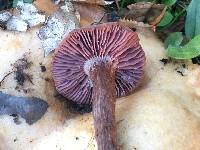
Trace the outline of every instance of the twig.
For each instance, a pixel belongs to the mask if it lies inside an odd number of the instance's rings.
[[[184,9],[185,7],[183,4],[179,3],[178,4],[179,6]]]
[[[118,0],[115,0],[116,5],[118,10],[120,10],[120,6],[119,5]]]
[[[91,23],[91,25],[100,24],[103,19],[107,13],[104,13],[103,15],[98,22],[95,22]]]
[[[11,74],[15,72],[13,71],[8,73],[7,73],[0,82],[0,87],[6,78],[7,77]]]
[[[35,84],[33,83],[31,78],[28,74],[24,74],[25,76],[29,81],[33,86]]]

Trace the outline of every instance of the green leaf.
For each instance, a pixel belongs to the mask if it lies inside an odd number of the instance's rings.
[[[200,35],[195,36],[190,42],[188,42],[185,46],[181,47],[178,47],[170,46],[167,48],[167,52],[168,56],[176,59],[190,59],[198,56],[199,54],[200,56]]]
[[[18,3],[18,2],[23,1],[21,2],[28,3],[32,3],[34,1],[32,0],[13,0],[13,5],[11,6],[16,7]]]
[[[168,11],[166,11],[163,17],[160,22],[157,26],[165,26],[169,24],[173,19],[173,15]]]
[[[181,43],[183,41],[183,37],[182,32],[173,32],[175,33],[171,33],[165,40],[164,44],[165,48],[168,48],[168,46],[173,46],[178,47]]]
[[[24,3],[32,3],[34,1],[32,0],[23,0]]]
[[[12,6],[15,7],[16,7],[19,0],[13,0],[13,2]]]
[[[190,4],[187,9],[187,13],[185,25],[185,31],[186,37],[190,39],[194,37],[199,34],[200,34],[200,0],[192,0]]]
[[[162,3],[168,6],[171,6],[176,3],[177,0],[162,0]]]

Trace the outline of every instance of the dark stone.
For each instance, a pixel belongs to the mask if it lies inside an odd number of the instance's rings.
[[[76,140],[79,140],[79,137],[76,137]]]
[[[41,68],[41,72],[45,72],[46,71],[46,67],[43,65],[41,65],[40,68]]]
[[[18,139],[16,138],[12,141],[16,142]]]
[[[160,62],[162,62],[165,66],[167,64],[169,60],[165,58],[161,59]]]
[[[27,123],[31,125],[32,124],[39,120],[44,115],[47,110],[48,106],[48,103],[42,99],[33,97],[34,98],[18,97],[2,93],[1,91],[0,93],[0,115],[6,115],[6,114],[10,115],[14,117],[17,117],[18,115],[25,119]],[[17,119],[15,123],[18,122]]]

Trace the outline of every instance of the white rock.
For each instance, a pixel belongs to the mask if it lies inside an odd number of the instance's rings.
[[[65,5],[64,5],[59,8],[65,11],[65,12],[69,12],[70,13],[74,11],[75,10],[72,3],[70,2],[65,2]]]
[[[63,23],[62,23],[57,19],[54,17],[49,17],[47,21],[45,26],[41,28],[38,35],[40,39],[44,39],[57,37],[60,38],[63,36],[64,31],[64,27]]]
[[[24,3],[21,1],[19,1],[17,5],[17,9],[21,11],[23,13],[28,13],[26,12],[31,13],[37,13],[38,11],[36,7],[32,4],[28,3]]]
[[[71,31],[79,26],[79,22],[77,16],[75,15],[78,15],[74,13],[74,9],[72,3],[68,2],[65,2],[65,5],[63,6],[56,12],[49,17],[48,18],[44,26],[39,30],[38,35],[38,36],[41,40],[45,55],[46,56],[57,47],[64,37]]]
[[[41,15],[41,14],[36,13],[33,15],[21,15],[21,19],[27,22],[30,28],[31,27],[36,26],[40,24],[45,22],[45,15]]]
[[[32,4],[20,2],[18,2],[17,7],[18,11],[19,9],[20,14],[21,15],[17,16],[23,20],[28,23],[29,27],[37,26],[38,25],[45,22],[45,15],[43,15],[39,14],[37,8]]]
[[[6,22],[11,18],[12,14],[9,12],[2,12],[4,13],[0,13],[0,21],[2,22]]]
[[[44,55],[45,57],[58,46],[62,39],[65,29],[65,28],[63,23],[59,21],[60,20],[52,16],[50,17],[49,17],[46,23],[46,25],[41,28],[38,33],[38,37],[42,40],[42,46],[44,51]]]
[[[21,31],[26,31],[27,29],[28,24],[22,20],[18,18],[13,16],[13,17],[10,18],[12,19],[9,19],[6,25],[6,26],[8,30]]]
[[[44,51],[44,55],[45,57],[58,46],[61,41],[61,38],[55,38],[51,37],[53,38],[48,38],[42,41],[42,46]]]
[[[74,22],[70,20],[69,19],[69,23],[68,21],[64,34],[63,38],[64,37],[76,28],[76,26],[75,22]]]

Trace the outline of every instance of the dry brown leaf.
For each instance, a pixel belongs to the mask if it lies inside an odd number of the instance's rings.
[[[121,24],[129,27],[130,28],[136,28],[136,29],[140,27],[145,28],[151,28],[152,26],[143,22],[138,22],[134,20],[124,19],[120,19],[119,22]]]
[[[72,1],[74,6],[75,10],[80,13],[80,25],[83,26],[91,25],[93,23],[99,22],[105,14],[105,11],[103,7],[97,4],[102,4],[103,0],[97,0],[91,1],[89,0],[84,2],[82,1],[74,0]],[[40,11],[44,12],[47,16],[52,14],[58,10],[61,5],[56,5],[51,1],[53,0],[37,0],[34,2],[36,6],[37,6]],[[105,16],[101,22],[106,22],[106,16]]]
[[[165,7],[160,14],[160,15],[157,16],[151,20],[149,20],[149,24],[151,25],[155,25],[154,26],[158,24],[161,20],[165,13],[167,9],[167,7]]]
[[[69,0],[72,2],[86,3],[91,4],[100,5],[104,5],[111,4],[111,2],[107,2],[103,0]],[[61,0],[63,1],[65,0]]]
[[[80,25],[83,26],[87,26],[100,21],[103,22],[106,22],[105,11],[103,7],[97,5],[82,3],[73,3],[75,9],[79,12],[80,16]],[[101,21],[102,17],[104,19]]]
[[[150,33],[146,31],[149,31],[145,29],[150,29],[154,31],[155,31],[155,26],[141,22],[139,22],[132,20],[125,19],[121,19],[117,22],[120,22],[118,23],[124,26],[128,26],[130,28],[134,30],[135,29],[141,33],[141,34],[145,34],[147,35]]]
[[[46,15],[50,15],[59,9],[59,6],[54,4],[52,1],[53,0],[35,0],[34,3],[40,11],[44,12]]]
[[[124,19],[128,19],[128,20],[136,22],[133,24],[139,25],[141,24],[143,28],[143,25],[148,26],[147,24],[151,25],[149,26],[154,26],[159,23],[163,16],[166,10],[166,7],[162,4],[156,4],[149,2],[141,2],[133,4],[127,6],[129,10],[125,12],[122,16]],[[141,22],[143,23],[140,23]]]

